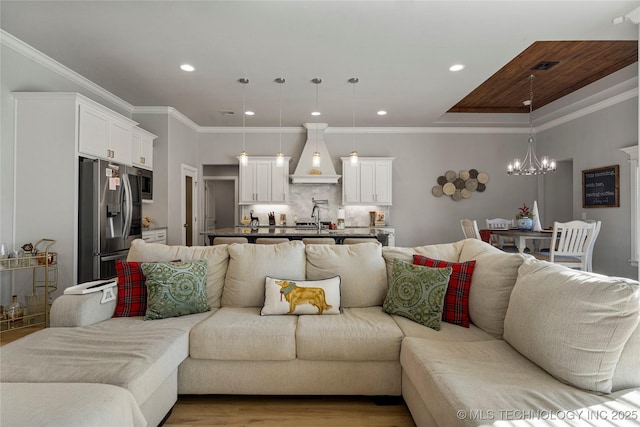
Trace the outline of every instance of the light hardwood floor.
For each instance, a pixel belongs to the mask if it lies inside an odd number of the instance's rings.
[[[382,427],[416,427],[407,408],[400,398],[387,401],[374,398],[355,396],[241,396],[213,395],[201,396],[186,395],[179,396],[171,414],[164,424],[165,427],[220,426],[234,427],[247,426],[270,427],[323,427],[327,426]],[[7,344],[42,328],[37,326],[1,333],[0,338],[0,345]]]

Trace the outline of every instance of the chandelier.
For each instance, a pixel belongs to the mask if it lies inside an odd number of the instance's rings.
[[[533,80],[535,77],[533,74],[529,76],[530,84],[529,99],[524,101],[524,105],[529,106],[529,132],[527,152],[523,160],[516,158],[507,166],[507,173],[510,175],[539,175],[554,172],[556,171],[556,163],[555,159],[551,159],[547,156],[542,156],[539,160],[535,153],[533,134],[532,116],[533,106]]]

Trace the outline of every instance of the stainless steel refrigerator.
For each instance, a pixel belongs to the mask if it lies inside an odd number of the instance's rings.
[[[140,176],[139,170],[130,166],[120,165],[103,160],[80,158],[79,171],[79,207],[78,230],[78,283],[101,279],[108,279],[116,276],[115,259],[126,259],[132,241],[137,238],[141,238],[141,218],[142,214]]]

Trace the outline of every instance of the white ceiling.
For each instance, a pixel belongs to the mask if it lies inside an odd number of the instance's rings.
[[[172,106],[201,126],[241,126],[243,89],[246,97],[246,107],[257,114],[246,119],[246,126],[279,126],[279,85],[273,81],[279,76],[287,79],[282,88],[282,126],[297,126],[305,122],[319,121],[342,127],[352,127],[353,86],[346,81],[353,76],[361,80],[355,87],[356,123],[358,127],[433,126],[447,110],[531,44],[539,40],[638,40],[638,27],[628,21],[615,26],[611,20],[638,7],[638,1],[287,1],[0,1],[1,28],[135,106]],[[316,86],[309,81],[317,76],[324,80],[318,88],[320,119],[309,116],[315,106]],[[458,62],[467,65],[464,70],[453,74],[447,69]],[[183,63],[191,63],[197,70],[188,74],[178,68]],[[380,108],[389,111],[385,118],[375,115]],[[251,81],[246,87],[236,81],[244,77]],[[233,117],[221,114],[222,110],[235,111]]]

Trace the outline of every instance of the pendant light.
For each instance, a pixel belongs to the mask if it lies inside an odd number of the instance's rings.
[[[276,166],[281,168],[284,164],[284,155],[282,152],[282,86],[285,82],[285,78],[276,78],[274,81],[280,85],[279,94],[279,151],[276,155]]]
[[[355,139],[355,118],[356,114],[355,112],[356,108],[355,85],[359,82],[359,78],[353,77],[347,81],[353,85],[353,94],[352,117],[352,146],[353,144],[352,150],[349,156],[350,158],[350,164],[354,166],[358,164],[358,154],[356,150]]]
[[[530,75],[529,79],[530,81],[529,99],[524,101],[524,105],[529,106],[529,134],[527,151],[523,161],[516,157],[507,167],[507,173],[510,175],[538,175],[555,172],[556,170],[556,163],[555,159],[551,159],[547,156],[542,156],[539,161],[535,153],[534,144],[532,119],[533,103],[533,83],[534,75]]]
[[[321,163],[321,159],[320,154],[317,149],[317,125],[315,128],[316,139],[315,137],[315,147],[316,149],[312,156],[312,167],[319,168]],[[315,78],[311,81],[316,85],[316,100],[315,109],[312,113],[316,118],[321,114],[318,108],[318,102],[319,86],[322,82],[322,78]],[[317,118],[316,121],[317,123]]]
[[[248,154],[246,151],[246,86],[249,82],[249,80],[245,78],[240,78],[242,79],[237,80],[244,85],[243,90],[243,102],[242,127],[243,125],[242,136],[243,149],[240,155],[240,164],[243,166],[247,166],[248,162]]]

